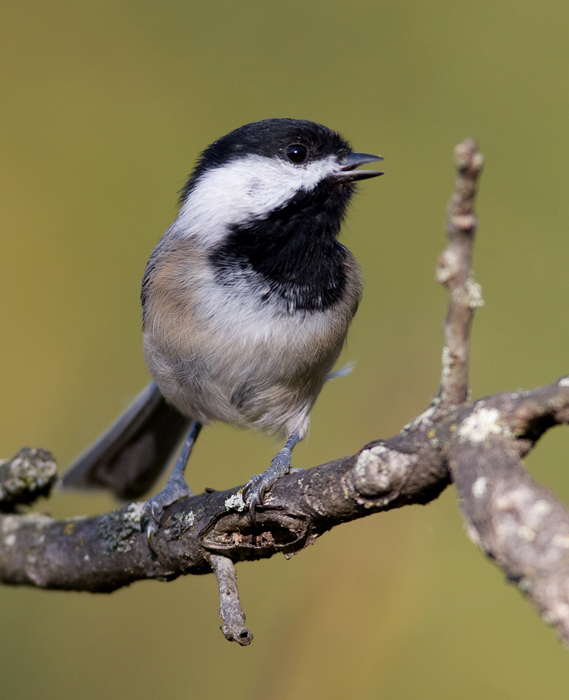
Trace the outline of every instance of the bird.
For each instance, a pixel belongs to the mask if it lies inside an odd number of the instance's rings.
[[[313,121],[287,118],[270,118],[244,125],[219,138],[202,152],[181,193],[178,216],[156,245],[148,261],[142,281],[143,352],[152,380],[108,430],[70,466],[62,478],[63,488],[108,489],[120,500],[134,500],[148,493],[187,434],[180,456],[164,489],[146,501],[143,521],[150,545],[165,507],[192,494],[184,478],[185,465],[202,426],[216,421],[283,436],[285,443],[266,470],[250,479],[242,493],[254,523],[267,491],[291,468],[291,451],[307,434],[311,410],[324,384],[339,373],[333,371],[362,295],[362,282],[358,262],[337,239],[357,182],[385,173],[357,168],[384,158],[355,151],[339,133]]]

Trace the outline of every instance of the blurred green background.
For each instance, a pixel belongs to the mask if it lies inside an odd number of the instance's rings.
[[[361,261],[367,284],[344,358],[358,361],[354,373],[326,387],[313,413],[311,436],[295,452],[294,464],[306,467],[355,451],[367,441],[393,434],[426,407],[438,384],[446,296],[434,281],[435,259],[444,245],[444,208],[453,184],[452,149],[464,136],[477,136],[487,160],[477,207],[481,219],[474,266],[487,303],[474,322],[472,385],[474,396],[548,383],[569,371],[568,289],[569,5],[558,0],[396,1],[261,2],[121,1],[2,2],[0,54],[0,189],[2,229],[0,381],[2,386],[0,456],[9,456],[23,445],[51,448],[62,468],[106,427],[148,380],[141,354],[139,287],[145,262],[161,233],[175,217],[177,195],[201,148],[244,122],[284,115],[319,121],[345,134],[357,149],[385,155],[386,177],[362,184],[341,238]],[[0,698],[140,698],[361,698],[446,700],[558,698],[567,694],[569,659],[551,631],[464,535],[453,488],[434,503],[376,516],[338,528],[300,556],[238,566],[242,600],[256,641],[246,650],[226,642],[219,631],[217,590],[213,577],[189,577],[166,585],[148,581],[108,596],[0,589]],[[188,475],[193,488],[230,488],[265,468],[276,444],[262,436],[217,425],[203,432]],[[527,462],[534,475],[569,501],[569,434],[560,428],[548,435]],[[43,507],[60,517],[108,510],[112,500],[59,494]]]

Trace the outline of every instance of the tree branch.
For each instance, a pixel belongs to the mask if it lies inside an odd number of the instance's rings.
[[[0,512],[6,513],[15,511],[19,505],[30,504],[43,496],[47,496],[58,478],[56,465],[54,457],[47,450],[23,448],[10,460],[0,460]]]
[[[443,405],[457,405],[468,399],[469,344],[470,330],[475,309],[483,305],[480,286],[474,282],[471,270],[472,251],[477,223],[473,208],[478,178],[484,161],[474,140],[467,139],[455,148],[454,159],[457,175],[454,192],[447,207],[447,233],[449,240],[448,246],[440,256],[437,272],[437,280],[446,286],[449,293],[449,307],[444,329],[445,343],[443,350],[443,366],[440,397]]]
[[[441,390],[428,409],[391,439],[372,442],[355,454],[305,471],[297,470],[279,479],[258,509],[254,526],[242,498],[243,487],[197,495],[166,508],[154,540],[155,555],[151,553],[140,527],[141,503],[134,503],[104,515],[60,521],[41,515],[0,515],[0,581],[9,584],[105,593],[144,579],[170,580],[180,575],[215,572],[219,585],[224,636],[245,646],[252,641],[239,600],[234,562],[266,558],[279,552],[291,557],[336,525],[375,513],[413,504],[427,504],[454,480],[469,535],[537,607],[544,620],[555,626],[563,639],[569,642],[569,511],[551,493],[533,481],[520,462],[549,427],[569,423],[569,376],[536,391],[499,394],[472,402],[468,400],[468,362],[470,329],[475,309],[482,304],[480,289],[472,278],[470,266],[476,221],[473,206],[477,180],[483,161],[474,141],[468,139],[454,150],[458,176],[448,210],[448,246],[440,256],[437,277],[449,292],[449,308],[446,321]],[[4,509],[14,509],[14,501],[27,502],[25,494],[12,499]],[[4,464],[0,469],[0,510],[2,498]],[[43,478],[41,492],[46,494],[50,486]],[[5,472],[11,474],[16,462],[12,461]]]

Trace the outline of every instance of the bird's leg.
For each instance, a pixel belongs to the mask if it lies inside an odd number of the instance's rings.
[[[153,544],[153,539],[165,508],[182,499],[194,495],[184,479],[184,472],[194,444],[202,427],[201,423],[194,421],[191,426],[189,433],[171,475],[162,491],[149,499],[144,505],[140,521],[142,530],[146,532],[149,547],[154,554],[156,553]]]
[[[288,439],[283,447],[273,459],[269,468],[262,473],[251,478],[245,486],[243,497],[245,502],[249,504],[250,517],[256,525],[255,512],[256,507],[263,504],[263,499],[265,494],[274,484],[279,478],[290,471],[291,467],[291,454],[294,447],[300,440],[298,433],[293,433]]]

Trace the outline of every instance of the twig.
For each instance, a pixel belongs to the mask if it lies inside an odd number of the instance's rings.
[[[445,343],[443,350],[443,368],[441,380],[441,402],[443,406],[460,404],[468,399],[469,337],[474,311],[483,304],[480,286],[474,282],[471,271],[472,250],[477,223],[473,208],[477,182],[484,161],[474,140],[467,139],[455,148],[454,157],[457,174],[455,189],[447,208],[447,234],[450,242],[438,261],[437,278],[449,291],[449,307],[444,329]]]
[[[235,567],[232,561],[225,557],[211,554],[209,558],[213,570],[217,578],[220,596],[220,616],[224,622],[221,628],[224,635],[228,641],[235,641],[242,646],[247,646],[253,641],[253,635],[245,625],[245,616],[240,603]]]

